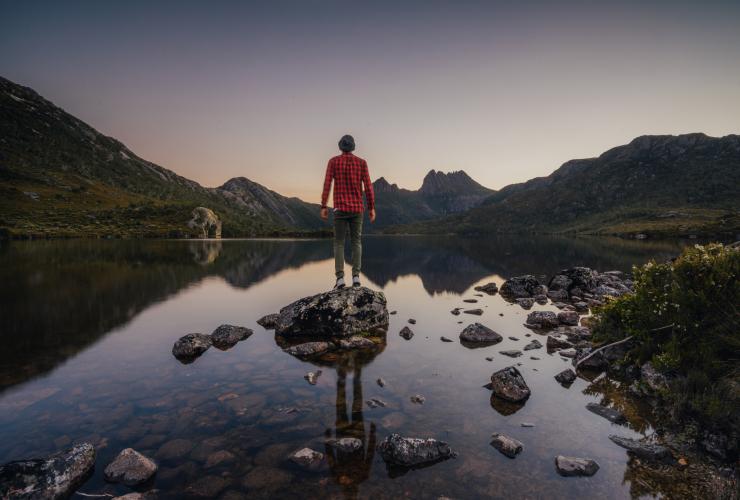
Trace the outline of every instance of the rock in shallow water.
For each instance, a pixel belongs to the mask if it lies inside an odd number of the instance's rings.
[[[489,328],[477,322],[466,327],[459,335],[460,340],[464,342],[493,344],[502,341],[502,336]]]
[[[513,277],[505,281],[502,286],[499,293],[507,299],[511,299],[532,297],[541,291],[539,282],[533,275],[525,275],[523,276]]]
[[[527,325],[539,329],[548,329],[557,327],[559,323],[556,313],[549,311],[533,311],[527,315]]]
[[[232,347],[242,340],[244,340],[253,334],[253,330],[243,327],[225,324],[218,327],[211,335],[212,345],[221,350],[226,350]]]
[[[360,450],[363,446],[361,439],[355,438],[346,437],[344,438],[327,440],[326,444],[330,447],[340,452],[345,453],[352,453],[358,450]]]
[[[554,376],[555,380],[561,384],[565,386],[569,386],[577,377],[576,373],[571,369],[567,369]]]
[[[524,351],[530,350],[539,349],[543,347],[540,341],[536,339],[534,339],[522,349],[526,350]]]
[[[385,438],[378,446],[378,450],[385,461],[390,464],[408,467],[434,462],[456,456],[450,448],[447,443],[430,438],[425,439],[417,438],[403,437],[396,433],[393,433]]]
[[[614,435],[610,435],[609,439],[621,447],[626,449],[631,453],[641,458],[656,461],[662,461],[669,460],[673,457],[670,451],[667,447],[655,443],[651,443]]]
[[[578,325],[579,319],[579,314],[575,311],[565,310],[561,310],[557,315],[558,321],[565,325],[574,326]]]
[[[408,327],[404,326],[399,333],[400,336],[406,340],[410,340],[414,335],[413,331]]]
[[[88,443],[82,443],[71,448],[51,455],[45,458],[25,460],[10,462],[0,466],[0,498],[67,498],[86,480],[93,468],[95,460],[95,450],[93,445]]]
[[[506,456],[510,458],[515,458],[523,449],[523,445],[520,441],[505,435],[497,433],[492,434],[492,440],[490,444]]]
[[[172,353],[179,361],[186,363],[191,362],[211,347],[212,343],[211,336],[199,333],[190,333],[177,340],[173,346]]]
[[[296,451],[290,456],[290,460],[306,470],[316,470],[321,466],[324,458],[323,454],[309,448],[303,448]]]
[[[499,351],[499,353],[506,356],[513,357],[513,358],[518,357],[522,355],[522,352],[518,350],[506,350],[502,351]]]
[[[359,335],[355,335],[346,340],[344,339],[339,340],[338,344],[341,349],[366,349],[375,347],[375,343],[371,340],[365,337]]]
[[[498,287],[496,283],[492,282],[486,284],[481,286],[477,286],[474,288],[476,291],[480,291],[485,293],[489,295],[493,295],[497,293],[498,291]]]
[[[558,455],[555,459],[556,468],[558,473],[563,476],[592,476],[599,470],[599,465],[594,460],[582,458]]]
[[[619,411],[615,409],[600,405],[596,403],[591,402],[586,405],[586,408],[590,411],[608,420],[613,423],[622,423],[626,422],[625,416]]]
[[[525,401],[530,396],[531,392],[521,374],[516,367],[511,366],[498,371],[492,374],[490,387],[494,395],[504,400],[516,403]]]
[[[481,315],[483,314],[483,310],[481,309],[472,309],[468,310],[464,310],[463,312],[467,314],[476,315],[480,316]]]
[[[264,316],[256,321],[257,323],[264,328],[268,330],[275,329],[279,317],[279,313],[273,313]]]
[[[331,344],[323,341],[318,341],[314,342],[309,342],[289,347],[285,349],[285,352],[291,355],[299,357],[307,357],[323,353],[331,348]]]
[[[131,448],[126,448],[120,452],[110,464],[104,469],[104,476],[107,481],[114,482],[120,482],[129,486],[137,485],[145,482],[151,478],[156,472],[158,468],[154,461]]]
[[[376,292],[364,287],[344,287],[298,300],[281,309],[275,327],[276,334],[286,336],[347,337],[360,333],[367,333],[387,329],[389,317],[386,305],[386,298],[382,292]]]

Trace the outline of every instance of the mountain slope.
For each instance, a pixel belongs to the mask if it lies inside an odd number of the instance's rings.
[[[614,234],[736,234],[740,229],[740,137],[736,135],[714,138],[698,133],[675,136],[641,136],[626,145],[611,149],[597,158],[574,160],[567,162],[549,176],[505,187],[488,198],[479,206],[465,213],[431,222],[393,228],[390,232],[454,233],[527,232],[553,233],[568,232]]]
[[[251,197],[248,210],[231,196],[225,196],[222,189],[209,189],[139,157],[117,140],[106,136],[44,99],[32,90],[0,77],[0,233],[17,236],[185,236],[192,231],[186,226],[194,206],[205,206],[215,211],[223,220],[223,236],[248,236],[280,233],[298,228],[319,228],[318,217],[309,225],[306,204],[283,197],[263,188],[268,195]],[[268,207],[281,206],[280,212],[274,212]]]
[[[381,177],[373,183],[376,199],[377,222],[372,226],[365,225],[372,230],[378,230],[391,225],[414,223],[464,211],[480,204],[495,192],[479,184],[462,171],[447,173],[431,170],[424,178],[421,188],[415,191],[400,188],[395,184],[390,184],[385,178]]]

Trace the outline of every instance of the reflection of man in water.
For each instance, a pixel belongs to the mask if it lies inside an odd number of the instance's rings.
[[[326,443],[325,449],[328,462],[333,477],[342,488],[346,498],[357,498],[360,484],[368,478],[371,470],[376,444],[376,429],[374,423],[370,423],[369,435],[366,436],[363,413],[362,372],[361,364],[351,357],[343,359],[337,367],[337,385],[336,404],[335,439],[348,438],[357,438],[363,443],[359,449],[349,452],[343,452]],[[352,369],[352,398],[351,413],[348,417],[348,410],[346,394],[346,379],[348,368]],[[326,437],[331,438],[331,429],[327,429]]]
[[[374,193],[366,161],[354,155],[355,144],[352,136],[345,134],[338,143],[342,154],[330,159],[327,166],[321,201],[321,219],[328,220],[328,198],[332,183],[334,183],[333,197],[334,217],[334,248],[336,281],[335,288],[345,287],[344,276],[344,247],[345,235],[349,229],[352,253],[352,286],[360,286],[360,277],[362,250],[361,239],[364,207],[362,198],[363,186],[371,223],[375,221]]]

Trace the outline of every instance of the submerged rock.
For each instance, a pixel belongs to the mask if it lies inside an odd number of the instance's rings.
[[[641,458],[656,461],[664,461],[672,459],[672,455],[670,451],[667,447],[654,443],[647,442],[614,435],[610,435],[609,439],[629,452]]]
[[[497,433],[492,434],[492,440],[490,444],[506,456],[510,458],[515,458],[523,449],[523,445],[520,441],[505,435]]]
[[[321,374],[321,370],[317,370],[316,372],[308,372],[304,377],[308,382],[308,383],[312,385],[316,385],[318,378]]]
[[[498,291],[498,287],[496,283],[492,282],[491,282],[481,286],[476,286],[474,289],[477,291],[483,292],[489,295],[493,295],[497,293]]]
[[[419,394],[418,394],[410,397],[410,401],[413,403],[418,404],[423,404],[425,401],[425,397]]]
[[[510,366],[492,374],[490,387],[494,395],[507,401],[517,403],[522,402],[529,398],[531,392],[518,369],[514,366]]]
[[[549,311],[533,311],[527,315],[527,326],[539,329],[549,329],[557,327],[560,324],[556,313]]]
[[[613,423],[622,423],[626,422],[625,416],[619,411],[615,409],[604,406],[599,404],[591,402],[586,405],[586,408],[590,411],[608,420]]]
[[[460,340],[464,342],[477,343],[487,343],[491,344],[501,342],[503,337],[496,332],[481,324],[476,322],[467,326],[459,335]]]
[[[95,458],[95,450],[93,445],[89,443],[82,443],[71,448],[51,455],[45,458],[24,460],[10,462],[0,466],[0,498],[36,498],[40,499],[53,498],[67,498],[88,478],[94,466]]]
[[[513,277],[505,281],[501,287],[500,292],[501,295],[508,299],[525,298],[532,297],[542,290],[538,289],[540,285],[539,281],[532,275],[525,275],[523,276]]]
[[[289,457],[291,461],[303,468],[309,470],[316,470],[323,464],[324,454],[306,447],[296,451]]]
[[[430,438],[425,439],[417,438],[403,437],[396,433],[393,433],[385,438],[378,446],[378,450],[385,462],[390,464],[408,467],[435,462],[456,456],[447,443]]]
[[[244,340],[253,334],[253,330],[243,327],[225,324],[218,327],[211,335],[212,345],[221,350],[226,350],[234,346],[240,341]]]
[[[325,442],[330,447],[340,452],[345,453],[352,453],[361,449],[362,449],[363,445],[362,441],[357,438],[346,437],[338,439],[330,439]]]
[[[268,330],[275,329],[279,316],[280,315],[276,313],[272,313],[264,316],[256,321],[259,325]]]
[[[576,373],[571,369],[566,369],[554,376],[555,380],[561,384],[561,385],[568,386],[574,382],[577,377]]]
[[[186,363],[191,362],[211,347],[212,343],[211,336],[199,333],[190,333],[177,340],[173,346],[172,353],[179,361]]]
[[[592,476],[599,470],[599,465],[594,460],[590,459],[558,455],[555,459],[555,463],[557,471],[561,476]]]
[[[518,357],[522,355],[522,352],[518,350],[506,350],[502,351],[499,351],[500,354],[514,358]]]
[[[307,357],[316,355],[327,351],[333,346],[329,343],[324,341],[316,341],[314,342],[309,342],[296,345],[286,348],[285,352],[291,355],[299,357]]]
[[[410,327],[404,326],[399,333],[400,336],[406,340],[410,340],[414,335],[413,331],[409,328]]]
[[[131,448],[126,448],[120,452],[110,464],[104,469],[104,476],[107,481],[114,482],[120,482],[129,486],[137,485],[148,481],[157,471],[158,467],[154,461]]]
[[[360,333],[367,333],[386,329],[389,321],[385,295],[381,292],[376,292],[364,287],[344,287],[298,300],[281,309],[275,327],[276,334],[286,336],[347,337]]]

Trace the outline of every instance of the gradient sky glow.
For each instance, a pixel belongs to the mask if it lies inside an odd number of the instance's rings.
[[[566,160],[593,156],[640,135],[700,132],[718,136],[740,132],[740,1],[603,1],[525,2],[406,1],[336,2],[315,0],[255,2],[199,1],[0,1],[0,75],[30,87],[104,133],[122,141],[138,155],[210,187],[236,176],[246,176],[282,193],[318,202],[326,159],[337,152],[336,142],[344,132],[356,136],[357,154],[368,159],[373,179],[381,176],[415,190],[428,170],[463,170],[491,189],[550,173]]]

